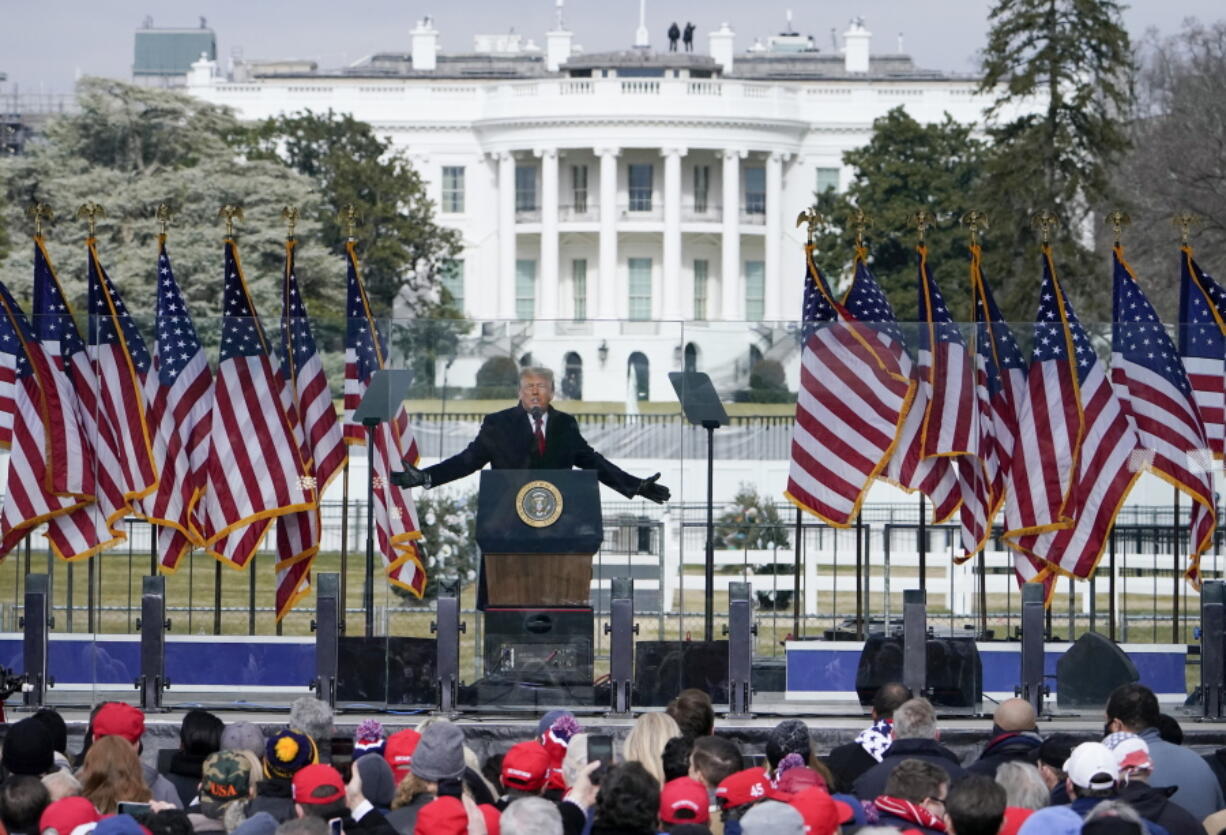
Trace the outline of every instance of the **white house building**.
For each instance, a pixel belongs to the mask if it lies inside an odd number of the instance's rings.
[[[467,370],[463,358],[451,372],[455,383],[485,355],[502,350],[579,374],[598,399],[669,399],[666,373],[685,365],[709,372],[722,388],[743,386],[756,359],[774,356],[795,369],[796,343],[781,325],[800,316],[802,232],[793,223],[817,190],[843,187],[850,176],[841,155],[869,140],[873,120],[901,104],[919,121],[980,120],[987,102],[975,93],[978,79],[919,69],[905,54],[872,54],[870,33],[860,21],[850,23],[838,51],[820,52],[809,39],[789,32],[739,52],[727,24],[707,34],[707,53],[654,52],[643,46],[616,53],[582,54],[560,17],[543,49],[517,35],[476,36],[470,53],[441,52],[440,35],[428,17],[407,34],[408,51],[374,54],[346,68],[328,71],[304,61],[239,62],[223,75],[215,61],[201,58],[188,75],[188,92],[254,119],[307,109],[351,113],[403,148],[428,181],[441,223],[461,230],[465,249],[445,281],[469,318],[486,322]]]

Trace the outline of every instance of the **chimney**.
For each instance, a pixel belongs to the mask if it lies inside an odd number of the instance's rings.
[[[845,71],[850,74],[868,74],[870,65],[870,47],[871,33],[866,29],[862,18],[857,18],[852,20],[848,30],[843,35],[844,45]]]
[[[722,22],[719,30],[708,33],[709,54],[717,63],[721,65],[723,74],[728,75],[733,71],[734,51],[734,33],[727,22]]]
[[[439,31],[434,28],[432,18],[425,16],[411,32],[411,57],[413,70],[422,71],[432,71],[436,70],[439,39]]]

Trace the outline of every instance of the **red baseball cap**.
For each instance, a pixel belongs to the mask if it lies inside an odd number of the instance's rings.
[[[797,792],[789,802],[801,815],[805,824],[805,832],[809,835],[833,835],[841,824],[852,819],[854,815],[852,808],[847,804],[833,798],[823,789],[812,787]]]
[[[409,728],[396,732],[387,738],[383,754],[385,759],[391,767],[397,783],[401,782],[409,773],[413,754],[421,738],[421,734],[414,729]]]
[[[478,808],[482,814],[486,825],[487,835],[500,835],[500,823],[501,813],[496,806],[489,804],[480,804]]]
[[[752,767],[732,774],[719,783],[715,793],[717,800],[725,810],[756,802],[765,798],[769,787],[765,771],[760,767]]]
[[[660,794],[660,820],[670,825],[685,823],[705,824],[710,820],[708,792],[706,786],[687,776],[673,779],[665,784]]]
[[[69,835],[79,826],[98,822],[101,816],[90,800],[80,796],[69,796],[61,799],[47,806],[40,817],[38,827],[40,832],[53,828],[61,835]]]
[[[345,787],[341,774],[332,766],[324,764],[311,764],[296,772],[292,780],[292,798],[297,803],[307,805],[324,805],[345,799]],[[322,787],[327,787],[334,790],[327,794],[316,794],[316,790]]]
[[[468,831],[468,816],[462,802],[457,798],[450,796],[441,796],[425,805],[418,814],[413,831],[414,835],[466,835]]]
[[[145,726],[145,715],[138,709],[126,703],[118,702],[108,702],[100,707],[93,721],[93,734],[95,739],[111,735],[120,736],[135,745],[143,734]]]
[[[508,751],[504,758],[501,771],[501,781],[505,787],[531,792],[539,791],[544,785],[551,763],[550,755],[544,746],[535,740],[518,743]]]

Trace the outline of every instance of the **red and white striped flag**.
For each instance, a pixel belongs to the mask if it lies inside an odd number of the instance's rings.
[[[844,305],[835,300],[812,258],[812,245],[806,247],[803,311],[804,341],[786,497],[801,508],[834,526],[846,527],[853,523],[870,483],[883,470],[897,442],[903,420],[914,395],[909,359],[874,328],[861,322]]]
[[[1223,458],[1226,448],[1226,291],[1195,262],[1192,249],[1186,245],[1181,248],[1181,284],[1179,316],[1179,347],[1213,456]]]
[[[241,270],[234,240],[225,240],[225,278],[220,356],[215,378],[206,489],[202,510],[206,548],[211,555],[236,568],[246,567],[274,517],[309,510],[315,506],[314,490],[281,400],[285,389],[273,366],[269,344],[257,316]]]
[[[316,499],[314,507],[310,510],[278,517],[276,529],[277,564],[276,569],[276,616],[279,621],[310,588],[310,568],[320,546],[321,521],[318,500],[344,463],[347,454],[340,422],[311,329],[305,304],[301,297],[294,264],[294,240],[287,240],[282,300],[281,339],[279,354],[286,412],[290,419]]]
[[[378,548],[385,561],[385,573],[391,583],[421,597],[427,580],[416,543],[421,537],[415,508],[409,491],[391,484],[390,473],[402,470],[401,461],[416,464],[420,456],[403,406],[392,421],[380,423],[375,432],[374,477],[374,520]],[[349,444],[365,443],[366,428],[352,420],[353,412],[359,405],[375,371],[385,368],[386,354],[385,343],[372,314],[360,275],[354,242],[347,243],[348,322],[346,344],[345,422],[344,433]]]
[[[1124,258],[1122,247],[1117,244],[1112,255],[1114,269],[1112,383],[1148,461],[1148,469],[1188,495],[1192,502],[1190,534],[1191,546],[1187,576],[1197,588],[1200,584],[1199,563],[1201,555],[1211,545],[1216,523],[1212,477],[1213,457],[1188,375],[1174,344]]]
[[[156,492],[141,501],[139,508],[146,519],[158,526],[158,551],[161,570],[168,573],[175,571],[183,554],[192,546],[202,546],[204,542],[197,510],[205,490],[213,396],[213,379],[208,362],[171,267],[163,236],[159,237],[156,336],[151,372],[146,379],[146,396],[149,404],[146,419],[160,478]]]

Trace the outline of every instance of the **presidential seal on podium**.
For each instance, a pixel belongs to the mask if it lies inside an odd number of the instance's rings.
[[[555,485],[545,480],[534,480],[523,485],[517,495],[515,505],[520,519],[527,525],[537,528],[550,527],[560,518],[563,508],[563,497]]]

